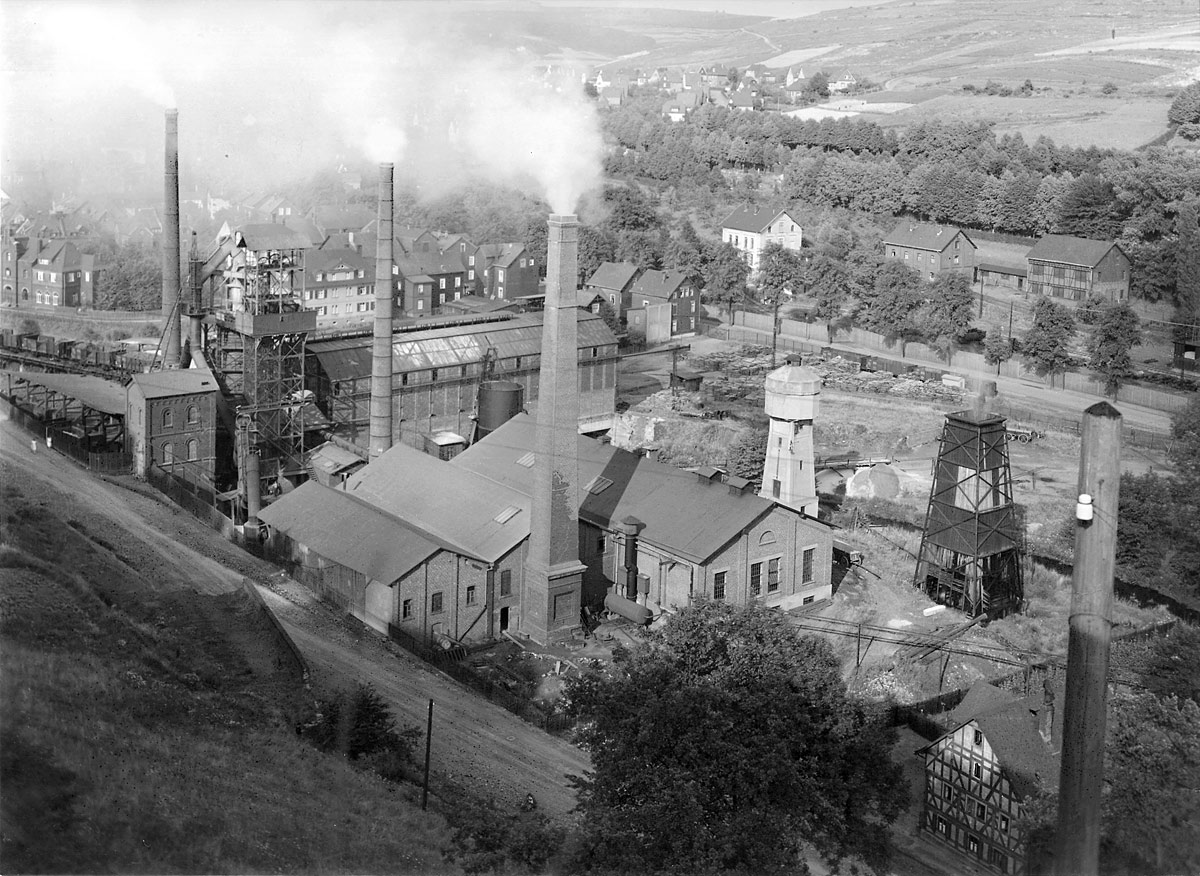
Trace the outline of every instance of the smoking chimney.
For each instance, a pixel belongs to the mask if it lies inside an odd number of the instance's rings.
[[[166,323],[165,346],[162,352],[164,365],[170,368],[178,367],[181,351],[180,272],[179,164],[178,147],[178,109],[167,109],[165,121],[164,204],[163,282],[161,311]]]
[[[392,347],[393,309],[393,163],[381,163],[380,170],[377,246],[375,272],[375,316],[374,323],[370,412],[369,455],[372,461],[392,447],[392,394],[393,364]]]
[[[582,575],[585,568],[578,557],[578,420],[579,416],[577,342],[578,217],[571,215],[552,214],[549,219],[547,273],[537,416],[537,437],[530,539],[526,565],[526,600],[523,606],[522,626],[528,635],[541,645],[565,637],[579,625]]]

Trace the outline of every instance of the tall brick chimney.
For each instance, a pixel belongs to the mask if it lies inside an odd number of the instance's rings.
[[[164,368],[179,368],[181,349],[181,335],[180,288],[181,284],[178,129],[178,109],[168,109],[165,114],[163,270],[161,312],[166,322],[164,347],[161,352]]]
[[[393,163],[382,163],[380,169],[377,240],[375,271],[375,303],[372,360],[369,436],[369,459],[376,459],[391,447],[393,432],[393,400],[392,396],[393,364],[392,343],[393,321]]]
[[[567,638],[580,622],[582,575],[585,569],[578,556],[578,420],[579,416],[577,319],[578,219],[572,215],[552,214],[549,218],[547,273],[537,416],[537,439],[531,526],[525,573],[525,588],[521,624],[523,631],[540,644]]]

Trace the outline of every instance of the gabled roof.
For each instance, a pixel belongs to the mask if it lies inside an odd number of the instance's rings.
[[[687,561],[703,563],[777,506],[754,494],[732,495],[723,483],[702,484],[695,474],[647,459],[579,435],[580,518],[596,526],[608,528],[630,515],[646,524],[639,537]],[[536,451],[536,422],[530,415],[520,414],[448,462],[451,467],[467,470],[526,494],[532,487],[531,470],[517,461]],[[581,488],[599,478],[612,482],[591,492]],[[703,509],[703,513],[683,514],[680,509]],[[809,521],[815,527],[825,527],[817,521]],[[785,508],[784,513],[799,514]]]
[[[975,245],[968,235],[955,227],[930,223],[917,223],[906,220],[897,226],[882,240],[885,245],[895,245],[935,252],[943,252],[958,234],[962,235],[974,249]]]
[[[1044,705],[1042,696],[1020,697],[985,682],[979,682],[972,686],[964,700],[950,714],[950,731],[920,751],[925,752],[973,720],[993,750],[1014,791],[1023,798],[1035,792],[1040,782],[1054,788],[1058,786],[1060,763],[1058,751],[1061,747],[1063,703],[1061,685],[1056,691],[1052,739],[1057,741],[1053,748],[1044,741],[1038,730],[1038,716]]]
[[[133,375],[132,382],[146,399],[216,392],[218,388],[217,381],[210,370],[189,368],[141,373]]]
[[[523,244],[519,243],[507,243],[498,245],[502,248],[495,258],[495,264],[500,267],[509,268],[522,255],[526,252]]]
[[[324,557],[363,574],[371,579],[391,583],[437,552],[441,546],[397,518],[342,490],[330,488],[312,480],[289,492],[261,510],[258,518]]]
[[[731,102],[733,106],[741,108],[753,108],[755,103],[755,98],[753,94],[750,90],[740,89],[732,95]]]
[[[736,209],[721,223],[721,227],[733,230],[752,233],[763,233],[777,219],[782,216],[786,216],[791,220],[790,215],[785,210],[773,211],[750,205],[745,205]]]
[[[403,444],[397,444],[345,481],[345,492],[402,522],[405,527],[440,545],[460,554],[487,562],[496,562],[529,535],[529,499],[519,491],[448,464]],[[519,512],[502,522],[496,522],[505,510],[515,507]]]
[[[311,213],[311,219],[315,225],[327,232],[342,230],[361,230],[371,223],[376,217],[376,212],[363,205],[333,206],[327,205],[314,207]]]
[[[1094,267],[1114,248],[1126,255],[1116,243],[1109,241],[1100,241],[1065,235],[1045,235],[1027,252],[1027,259],[1061,263],[1075,266]]]
[[[307,218],[298,216],[287,216],[284,225],[305,236],[314,247],[318,247],[325,243],[327,236],[317,225]]]
[[[395,262],[400,274],[407,279],[416,280],[419,275],[428,275],[460,273],[466,270],[463,263],[462,254],[455,250],[440,251],[435,248],[429,251],[422,250],[395,258]]]
[[[239,236],[248,248],[253,251],[308,249],[312,247],[307,237],[283,224],[275,223],[252,223],[243,225],[234,231],[235,236]]]
[[[630,293],[634,298],[641,297],[653,298],[668,300],[687,282],[687,275],[681,272],[671,271],[660,271],[651,269],[643,272],[632,285]]]

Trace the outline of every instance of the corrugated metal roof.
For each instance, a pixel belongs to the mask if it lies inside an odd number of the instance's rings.
[[[8,378],[20,379],[32,384],[38,385],[78,400],[88,407],[103,413],[124,415],[126,411],[126,389],[119,384],[98,377],[64,374],[50,374],[5,370],[0,372]]]
[[[439,550],[440,546],[403,522],[343,491],[309,481],[278,499],[260,511],[258,518],[323,557],[359,572],[372,579],[389,583],[398,579]]]
[[[236,230],[249,249],[258,252],[269,250],[309,249],[311,245],[307,236],[282,224],[276,223],[245,224]]]
[[[631,515],[647,524],[640,537],[682,558],[697,563],[706,561],[756,521],[770,512],[775,504],[754,494],[732,495],[722,483],[703,484],[695,474],[643,458],[580,435],[579,440],[579,480],[582,500],[580,518],[604,528]],[[448,466],[467,470],[526,494],[532,486],[529,470],[517,461],[536,448],[536,421],[522,413],[450,461]],[[581,486],[601,477],[613,483],[598,493],[584,492]],[[812,526],[824,528],[824,524],[811,520]]]
[[[214,392],[218,391],[218,383],[209,369],[189,369],[169,370],[135,374],[131,381],[146,399]]]
[[[429,539],[459,554],[488,562],[496,562],[529,535],[529,499],[519,491],[444,462],[400,443],[350,477],[344,486],[349,494],[400,520]],[[520,510],[503,524],[496,521],[497,515],[512,505]]]
[[[1027,259],[1061,263],[1075,266],[1094,267],[1115,247],[1125,255],[1116,243],[1109,241],[1100,241],[1065,235],[1045,235],[1027,252]]]
[[[891,244],[934,252],[942,252],[960,232],[971,246],[975,246],[968,235],[953,226],[905,221],[898,225],[883,241],[886,246]]]

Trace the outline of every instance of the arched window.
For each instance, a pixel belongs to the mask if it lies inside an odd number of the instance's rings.
[[[187,457],[190,462],[198,459],[198,441],[195,439],[190,439],[187,443]]]
[[[774,532],[769,530],[762,533],[758,542],[760,546],[765,545],[773,544],[777,541]]]
[[[27,287],[23,287],[21,291],[21,301],[29,301],[29,291]]]
[[[187,421],[188,425],[198,425],[200,420],[198,407],[195,405],[189,405],[187,409]]]
[[[163,465],[174,465],[174,450],[173,443],[168,442],[163,445]]]
[[[161,419],[163,428],[171,428],[173,425],[173,412],[171,408],[164,408],[162,412]]]

